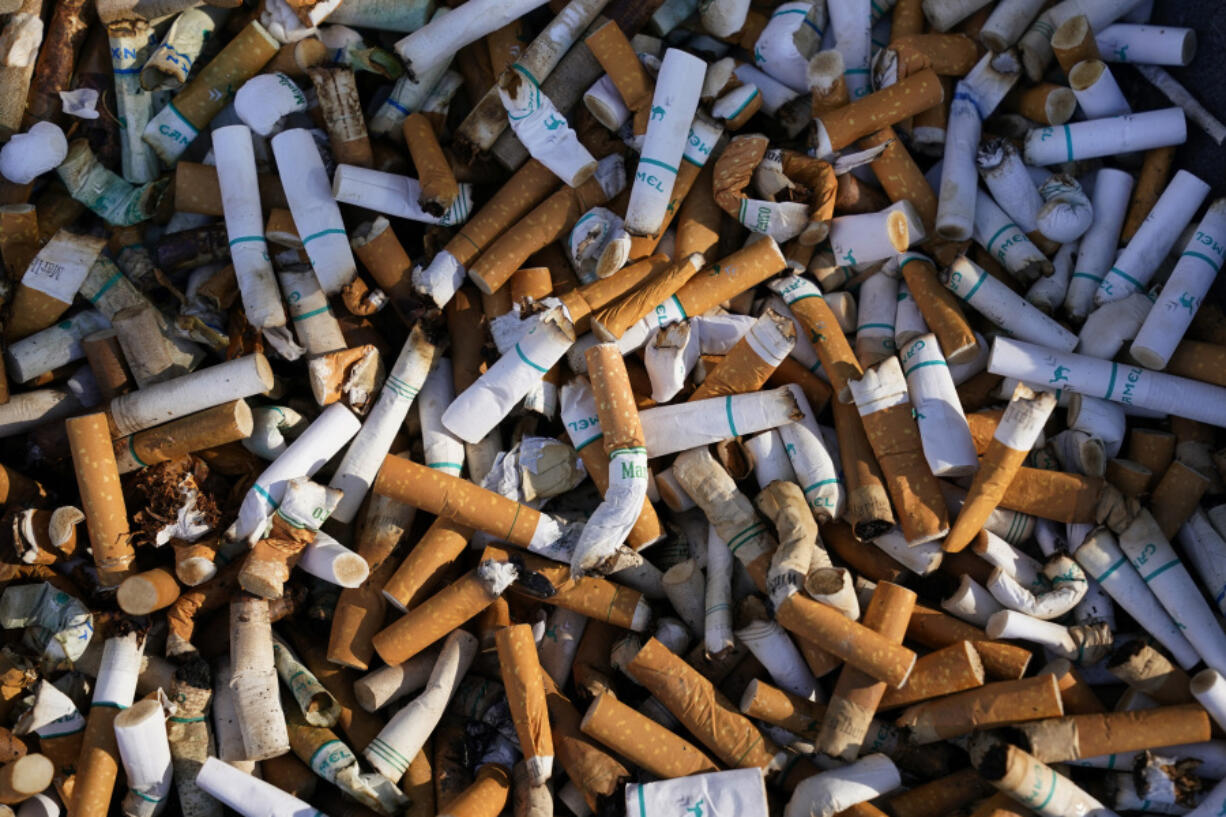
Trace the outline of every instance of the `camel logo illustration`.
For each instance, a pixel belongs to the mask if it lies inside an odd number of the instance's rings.
[[[1049,379],[1049,383],[1068,382],[1069,380],[1067,373],[1069,371],[1068,367],[1058,366],[1053,370],[1053,377]]]
[[[703,817],[703,805],[706,800],[700,799],[695,805],[687,808],[685,810],[687,814],[691,814],[695,817]]]

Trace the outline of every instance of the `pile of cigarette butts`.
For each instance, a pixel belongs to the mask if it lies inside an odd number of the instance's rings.
[[[1197,55],[1196,31],[1157,24],[1149,0],[0,0],[0,817],[834,817],[1226,815],[1226,312],[1208,293],[1226,257],[1226,200],[1179,163],[1194,128],[1219,150],[1226,128],[1176,77]]]

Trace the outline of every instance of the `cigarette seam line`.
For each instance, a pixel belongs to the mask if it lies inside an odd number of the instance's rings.
[[[574,446],[575,451],[577,452],[588,445],[603,437],[603,431],[579,443]]]
[[[675,175],[679,172],[677,168],[662,161],[645,157],[641,157],[639,161],[640,164],[648,164],[660,167],[668,170]]]
[[[118,270],[104,282],[94,295],[88,299],[92,303],[96,304],[103,294],[117,282],[122,276],[122,271]]]
[[[505,537],[509,542],[511,534],[514,530],[518,517],[523,506],[517,502],[516,505],[516,509],[506,537]]]
[[[762,742],[762,737],[761,733],[758,733],[757,737],[745,750],[742,755],[737,758],[731,765],[733,767],[739,767],[740,764],[748,754]]]
[[[1177,558],[1158,568],[1148,575],[1142,577],[1145,582],[1148,583],[1154,578],[1173,567],[1180,565],[1180,560]]]
[[[735,426],[732,409],[732,396],[730,395],[726,397],[726,402],[725,407],[727,420],[731,431],[734,437],[739,435]]]
[[[547,373],[548,369],[540,366],[528,358],[522,350],[518,342],[515,344],[515,350],[520,359],[526,364],[535,369],[543,373]]]
[[[1214,263],[1214,260],[1204,254],[1194,251],[1186,251],[1180,256],[1183,257],[1189,256],[1201,259],[1210,265],[1214,270],[1216,272],[1220,270],[1220,265]]]
[[[130,435],[128,438],[129,444],[128,448],[131,455],[136,462],[143,467],[148,467],[149,464],[144,462],[139,456],[136,451],[134,441],[135,435]]]
[[[1000,235],[1011,227],[1016,228],[1020,231],[1020,227],[1013,222],[1009,222],[997,230],[996,232],[988,242],[985,247],[990,254],[992,251],[992,247],[995,242],[1000,236]]]
[[[1104,398],[1109,400],[1114,388],[1114,386],[1117,374],[1118,364],[1113,363],[1107,391]]]
[[[1127,556],[1123,556],[1115,563],[1108,568],[1104,573],[1099,576],[1095,577],[1095,581],[1100,583],[1122,566],[1128,562]]]
[[[612,617],[618,594],[622,589],[620,585],[614,585],[614,592],[605,616],[605,621],[612,624]]]
[[[1137,280],[1118,268],[1113,266],[1109,270],[1108,274],[1113,273],[1124,279],[1135,286],[1139,290],[1144,290],[1145,286]]]
[[[330,307],[325,304],[324,306],[314,310],[291,317],[292,322],[301,321],[319,314],[330,311]]]
[[[301,240],[304,245],[317,238],[332,234],[346,235],[345,229],[339,228],[329,228],[312,234],[302,239]]]
[[[904,377],[908,376],[917,369],[927,366],[939,365],[948,367],[947,361],[941,360],[931,360],[929,361],[923,361],[913,366],[909,369],[904,371]]]

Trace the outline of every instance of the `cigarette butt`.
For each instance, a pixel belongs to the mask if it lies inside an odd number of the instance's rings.
[[[924,744],[968,734],[972,731],[1007,725],[1017,725],[1024,721],[1058,717],[1064,712],[1057,682],[1053,676],[1038,676],[1014,681],[999,681],[937,700],[916,704],[903,712],[898,719],[899,725],[909,728],[911,738],[915,743]]]
[[[771,289],[778,293],[808,331],[824,371],[834,389],[836,398],[844,402],[850,402],[849,381],[861,378],[863,372],[833,310],[826,302],[818,288],[808,281],[797,276],[790,276],[770,282]]]
[[[461,192],[428,118],[419,113],[414,113],[406,117],[403,126],[404,137],[418,175],[421,187],[421,198],[419,202],[425,211],[434,215],[441,216],[448,210]]]
[[[38,252],[24,270],[13,297],[11,317],[5,328],[5,338],[11,341],[25,337],[54,324],[67,310],[93,264],[106,243],[104,238],[71,233],[61,229]]]
[[[1101,59],[1092,28],[1086,15],[1082,14],[1068,18],[1057,27],[1051,38],[1051,47],[1057,61],[1065,73],[1069,74],[1074,66],[1083,61]]]
[[[683,258],[697,253],[705,257],[713,252],[718,244],[723,213],[714,196],[714,162],[708,162],[699,174],[690,195],[686,196],[681,202],[677,223],[675,247],[676,257]]]
[[[844,667],[832,693],[821,729],[815,742],[816,747],[830,756],[853,760],[859,755],[865,740],[873,717],[887,689],[886,684],[853,667]],[[903,587],[887,582],[881,582],[877,586],[863,616],[863,625],[879,633],[892,643],[901,645],[917,596]]]
[[[315,37],[308,37],[298,41],[284,44],[264,69],[263,73],[281,73],[296,79],[307,79],[307,68],[323,64],[329,59],[330,52],[326,45]]]
[[[1226,365],[1226,348],[1214,343],[1205,343],[1204,341],[1184,339],[1176,348],[1164,370],[1169,373],[1220,386],[1226,386],[1226,376],[1222,367]]]
[[[592,330],[603,340],[610,341],[619,339],[628,329],[676,294],[685,284],[695,276],[703,265],[702,258],[692,255],[677,263],[667,265],[617,301],[593,312],[591,319]]]
[[[1175,147],[1157,147],[1147,151],[1136,183],[1121,232],[1120,241],[1126,243],[1133,238],[1166,187],[1172,171],[1172,164]]]
[[[128,369],[115,330],[107,329],[87,335],[81,342],[88,363],[104,399],[109,400],[120,394],[130,391],[135,385]]]
[[[907,638],[927,647],[938,649],[963,640],[971,641],[980,656],[987,676],[1001,680],[1019,679],[1023,676],[1032,657],[1030,651],[1012,644],[989,639],[985,631],[959,620],[940,611],[917,604],[908,627]]]
[[[558,187],[559,179],[535,159],[529,159],[486,204],[466,222],[444,248],[461,266],[468,267],[494,240],[545,200]]]
[[[1210,479],[1177,459],[1170,464],[1152,492],[1148,505],[1159,527],[1167,539],[1173,539],[1179,529],[1193,513],[1210,485]]]
[[[1071,662],[1064,658],[1056,658],[1041,670],[1039,674],[1049,674],[1055,677],[1058,683],[1065,713],[1070,715],[1099,713],[1104,712],[1105,708],[1081,674]]]
[[[1128,441],[1128,459],[1150,470],[1151,476],[1148,488],[1152,490],[1165,473],[1175,457],[1176,438],[1174,434],[1156,429],[1134,428],[1130,430]]]
[[[86,515],[94,559],[103,586],[116,587],[129,573],[135,555],[130,539],[127,514],[119,484],[119,474],[111,444],[106,414],[96,413],[68,420],[65,425],[81,495],[81,506]]]
[[[1000,499],[999,507],[1061,522],[1087,524],[1095,521],[1095,510],[1102,494],[1104,479],[1096,477],[1089,477],[1071,473],[1024,467],[1020,467]]]
[[[1061,125],[1070,120],[1077,107],[1077,100],[1070,88],[1052,83],[1040,83],[1018,93],[1014,101],[1017,110],[1027,118],[1045,125]]]
[[[842,149],[859,139],[943,102],[944,92],[939,77],[930,69],[926,69],[883,89],[870,94],[849,104],[817,116],[818,128],[818,156],[825,156]]]
[[[513,722],[522,747],[531,785],[542,785],[551,777],[554,758],[554,746],[547,710],[541,669],[531,626],[523,624],[503,628],[495,635],[503,683]]]
[[[179,597],[180,587],[173,574],[160,567],[127,577],[119,586],[117,600],[120,608],[130,615],[145,615],[168,607]]]
[[[715,771],[719,768],[698,748],[618,700],[609,692],[596,697],[584,715],[580,725],[583,732],[659,778],[668,779]]]
[[[368,271],[380,289],[386,293],[402,316],[406,315],[413,300],[413,294],[410,275],[412,261],[393,231],[387,218],[378,215],[373,222],[362,223],[354,231],[351,241],[352,248],[356,257]]]
[[[15,804],[20,803],[44,791],[50,786],[54,773],[54,766],[51,760],[41,754],[30,754],[0,766],[0,804]]]
[[[1075,715],[1015,725],[1026,736],[1031,753],[1043,762],[1056,762],[1171,746],[1177,743],[1209,740],[1211,733],[1209,714],[1196,705],[1179,705],[1143,710]]]
[[[628,666],[633,675],[658,699],[723,763],[734,768],[772,768],[777,748],[754,727],[750,721],[727,705],[712,684],[653,637],[638,652]],[[694,700],[703,701],[698,708],[690,704]]]
[[[1124,459],[1114,458],[1107,462],[1105,477],[1106,481],[1116,488],[1127,498],[1136,498],[1148,492],[1148,487],[1153,479],[1153,474],[1150,469],[1134,461]]]
[[[384,597],[400,610],[406,611],[418,605],[434,585],[432,578],[438,575],[462,553],[472,534],[472,529],[443,519],[437,519],[433,523],[382,588]]]
[[[438,817],[495,817],[502,812],[509,795],[510,785],[510,773],[506,767],[496,764],[488,764],[481,767],[477,773],[475,781],[459,795],[439,809]]]
[[[908,570],[903,565],[879,548],[865,548],[846,522],[829,522],[821,527],[822,542],[854,571],[858,574],[873,581],[892,581],[896,583],[906,575]]]
[[[247,438],[253,431],[253,419],[250,408],[244,400],[235,400],[114,441],[113,446],[115,459],[122,474],[178,458],[188,454]]]
[[[1110,812],[1104,805],[1067,778],[1018,747],[988,739],[973,747],[972,762],[977,772],[1000,790],[1043,817],[1076,813]]]
[[[895,708],[982,686],[985,680],[985,670],[983,661],[971,641],[960,641],[919,658],[906,684],[896,690],[886,690],[878,706],[878,710]]]
[[[1134,639],[1117,648],[1108,659],[1107,666],[1112,675],[1161,704],[1175,705],[1193,702],[1193,697],[1190,688],[1191,681],[1187,674],[1162,653],[1140,639]]]
[[[779,365],[768,379],[766,385],[772,388],[782,387],[790,383],[798,385],[813,411],[820,415],[831,399],[832,393],[829,384],[811,372],[792,357],[787,357]]]
[[[377,653],[387,664],[399,664],[436,642],[485,609],[500,595],[515,574],[489,560],[408,612],[394,623],[377,633],[372,641]]]
[[[842,108],[850,103],[850,96],[845,79],[845,63],[841,52],[832,49],[817,53],[810,59],[808,69],[808,78],[811,94],[811,115],[816,118]]]
[[[612,21],[608,21],[586,37],[584,41],[604,70],[609,76],[629,110],[637,111],[649,105],[652,98],[652,84],[633,47],[620,28]]]
[[[553,288],[552,278],[548,267],[526,267],[515,272],[508,283],[509,292],[512,303],[520,303],[526,298],[530,298],[534,301],[541,301],[550,294]]]
[[[886,145],[882,153],[869,165],[891,202],[908,201],[916,208],[927,234],[933,234],[937,208],[937,196],[909,152],[900,141],[892,128],[886,127],[863,138],[860,144],[866,148]]]
[[[584,331],[589,323],[591,313],[600,311],[628,293],[633,293],[642,284],[672,267],[668,257],[662,254],[656,254],[629,264],[608,277],[599,279],[559,295],[578,331]],[[657,301],[651,305],[653,309],[661,301]]]
[[[794,345],[795,331],[792,321],[768,308],[763,314],[688,399],[690,401],[733,394],[755,392],[763,387]]]
[[[777,610],[777,618],[785,628],[811,641],[875,678],[896,689],[905,682],[915,663],[915,653],[864,626],[849,620],[833,608],[805,598],[794,593],[781,603]]]
[[[896,817],[928,817],[957,811],[989,793],[992,787],[972,769],[967,768],[916,786],[908,791],[889,797],[887,801],[891,813]]]

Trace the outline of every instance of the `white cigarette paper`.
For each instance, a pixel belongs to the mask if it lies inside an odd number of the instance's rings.
[[[940,477],[965,476],[974,473],[978,467],[977,452],[953,380],[934,334],[926,334],[899,352],[899,358],[915,411],[926,460],[934,475]]]
[[[1038,167],[1181,144],[1187,139],[1185,114],[1178,108],[1168,108],[1147,112],[1034,129],[1026,136],[1023,150],[1026,163]]]
[[[1051,347],[1071,352],[1077,346],[1077,337],[963,255],[955,260],[946,273],[946,287],[968,304],[996,324],[1018,338],[1043,343]]]
[[[794,394],[786,387],[748,394],[732,395],[646,409],[640,415],[649,459],[780,426],[799,417],[800,413]]]

